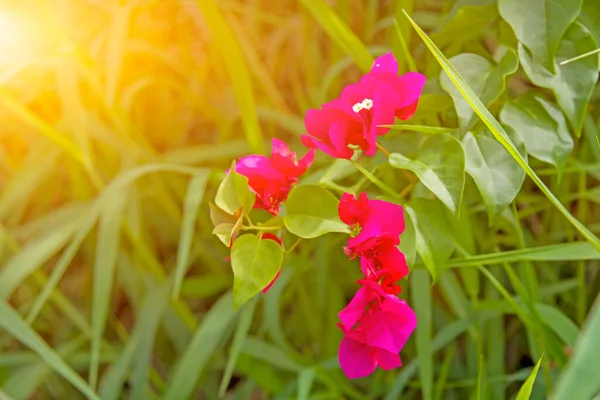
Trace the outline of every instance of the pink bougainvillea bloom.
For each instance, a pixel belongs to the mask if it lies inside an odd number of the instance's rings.
[[[401,365],[399,354],[409,337],[415,329],[417,322],[415,313],[405,302],[392,295],[387,294],[377,283],[369,280],[358,281],[363,284],[347,307],[338,314],[342,323],[338,325],[344,333],[344,338],[340,346],[338,355],[341,367],[348,377],[352,379],[365,376],[373,372],[378,365],[385,369],[392,369]]]
[[[268,233],[263,233],[261,237],[262,240],[272,240],[276,242],[281,246],[283,247],[283,243],[281,239],[276,235],[272,233],[266,232]],[[281,270],[278,270],[277,273],[271,282],[261,291],[263,295],[266,294],[276,281],[279,278]]]
[[[324,104],[321,109],[307,110],[305,123],[308,135],[302,135],[302,141],[308,148],[319,149],[336,158],[352,158],[354,150],[361,149],[367,157],[374,155],[376,150],[376,136],[386,134],[389,129],[380,125],[392,125],[395,118],[408,119],[414,114],[426,79],[423,75],[413,72],[398,76],[398,65],[391,52],[376,59],[370,72],[364,75],[359,82],[348,86],[342,92],[339,98]]]
[[[295,153],[291,152],[286,144],[275,137],[272,141],[272,154],[270,158],[259,155],[252,155],[241,158],[236,164],[236,171],[248,178],[250,189],[256,193],[254,208],[264,209],[274,215],[278,215],[280,203],[286,200],[292,185],[298,181],[298,177],[302,175],[312,163],[314,159],[314,150],[309,151],[305,156],[298,160]]]
[[[371,347],[362,341],[352,339],[346,336],[341,341],[338,351],[338,359],[342,370],[350,380],[365,377],[373,373],[378,366],[385,370],[389,370],[402,366],[399,354],[393,353],[383,349]]]
[[[338,208],[338,212],[341,220],[350,225],[352,230],[358,233],[348,241],[348,245],[345,249],[346,254],[352,258],[360,257],[362,270],[366,278],[377,280],[383,278],[382,285],[391,293],[399,293],[399,287],[393,283],[409,274],[409,270],[404,256],[397,247],[400,242],[399,235],[404,231],[405,225],[403,208],[399,205],[379,200],[369,200],[364,192],[358,198],[346,192],[342,197]]]

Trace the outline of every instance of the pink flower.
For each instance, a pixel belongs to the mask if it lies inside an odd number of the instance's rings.
[[[378,365],[385,369],[391,369],[401,365],[399,354],[418,323],[414,312],[406,303],[395,296],[386,293],[376,282],[369,280],[358,281],[363,284],[347,307],[338,314],[342,323],[338,325],[345,335],[339,347],[338,356],[342,369],[350,379],[366,376],[373,372]]]
[[[272,142],[272,154],[270,158],[260,155],[252,155],[241,158],[236,164],[236,171],[248,178],[250,187],[256,194],[254,208],[264,209],[274,215],[278,215],[280,203],[286,200],[292,185],[296,183],[300,177],[314,161],[314,150],[310,151],[298,161],[296,154],[292,152],[284,142],[274,138]]]
[[[339,98],[323,105],[321,109],[307,110],[305,123],[308,135],[302,135],[302,141],[308,148],[317,148],[336,158],[352,158],[355,149],[362,149],[367,156],[375,155],[376,148],[376,136],[385,134],[390,129],[378,125],[391,125],[396,117],[405,120],[411,118],[415,111],[425,82],[425,77],[419,73],[413,72],[401,76],[397,75],[398,65],[391,52],[376,59],[370,72],[364,75],[359,82],[348,86],[343,90]]]
[[[399,235],[404,231],[405,227],[403,208],[399,205],[379,200],[368,200],[366,193],[362,193],[357,200],[353,194],[345,193],[342,197],[338,208],[338,212],[341,220],[349,225],[357,234],[349,239],[348,246],[344,249],[347,255],[353,258],[360,257],[363,274],[369,279],[377,281],[382,280],[381,284],[388,293],[399,293],[399,287],[394,283],[408,274],[409,270],[404,256],[397,247],[400,242]]]

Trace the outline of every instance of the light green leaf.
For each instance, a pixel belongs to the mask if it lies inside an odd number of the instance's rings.
[[[236,315],[234,308],[232,296],[230,291],[221,297],[210,309],[205,315],[201,325],[196,331],[190,343],[183,353],[182,357],[174,371],[169,382],[166,392],[163,398],[165,400],[178,400],[191,398],[199,377],[213,353],[217,350],[219,343],[227,339],[230,325],[233,321]],[[269,239],[264,242],[272,242],[277,244]]]
[[[487,208],[490,224],[494,222],[496,217],[512,202],[518,193],[525,178],[525,173],[498,141],[493,138],[488,132],[474,133],[469,132],[462,140],[466,158],[466,170],[475,182]]]
[[[234,216],[241,207],[246,215],[254,205],[255,195],[250,189],[248,185],[248,178],[237,173],[235,169],[235,160],[231,166],[229,171],[219,187],[215,199],[215,204],[222,210]],[[215,213],[213,212],[211,216]]]
[[[416,250],[435,281],[440,277],[445,268],[445,264],[455,248],[450,235],[450,228],[443,205],[439,201],[417,198],[412,200],[409,205],[405,206],[405,211],[415,228],[416,240]]]
[[[236,309],[257,294],[269,284],[275,277],[280,268],[283,258],[283,250],[279,244],[272,240],[261,240],[256,235],[248,234],[240,237],[234,242],[231,251],[231,263],[234,275],[234,304]]]
[[[515,399],[516,400],[529,400],[532,392],[533,387],[539,368],[541,364],[542,358],[540,358],[529,376],[525,382],[521,387]]]
[[[532,57],[523,45],[519,44],[519,56],[527,75],[535,85],[551,89],[555,94],[558,104],[564,112],[575,132],[579,136],[590,97],[598,78],[599,65],[597,56],[593,56],[582,58],[564,65],[557,65],[562,61],[566,60],[596,49],[597,45],[591,33],[582,25],[576,22],[571,25],[560,42],[556,55],[554,75]]]
[[[88,384],[33,330],[11,306],[4,301],[0,299],[0,329],[32,350],[40,356],[51,368],[74,386],[90,400],[100,400],[100,398]]]
[[[455,215],[459,214],[465,180],[465,155],[461,144],[456,138],[448,134],[430,136],[425,140],[414,159],[410,159],[398,153],[392,153],[388,161],[393,167],[412,171],[420,178],[421,182],[437,196]]]
[[[518,60],[516,55],[512,50],[508,50],[504,56],[497,65],[493,65],[486,59],[476,54],[464,53],[453,57],[449,60],[484,104],[488,105],[497,99],[505,89],[505,80],[507,76],[514,73],[518,68]],[[444,72],[441,72],[440,81],[442,88],[452,96],[459,119],[461,129],[464,131],[469,130],[477,120],[475,113],[466,100]]]
[[[554,73],[554,58],[559,41],[569,26],[577,17],[582,5],[582,0],[499,0],[498,4],[501,17],[510,24],[520,42],[524,44],[547,69]]]
[[[234,238],[236,234],[241,230],[243,221],[243,217],[241,214],[236,223],[222,223],[216,226],[212,232],[213,234],[217,236],[222,243],[229,247],[231,246],[232,238]]]
[[[573,140],[568,130],[566,121],[560,109],[545,99],[530,92],[526,92],[514,101],[506,104],[500,112],[500,120],[518,133],[524,142],[528,153],[537,159],[554,165],[559,173],[564,169],[567,159],[573,148]]]
[[[314,238],[330,232],[348,232],[348,226],[341,222],[338,215],[338,210],[339,202],[330,192],[318,185],[298,185],[290,193],[286,202],[287,215],[283,217],[285,225],[290,232],[303,238]]]
[[[184,212],[180,232],[179,243],[177,253],[177,263],[175,269],[175,278],[173,290],[173,296],[177,300],[183,280],[188,268],[190,252],[191,252],[194,229],[198,213],[204,194],[209,174],[207,170],[195,176],[190,180],[187,191],[184,203]]]

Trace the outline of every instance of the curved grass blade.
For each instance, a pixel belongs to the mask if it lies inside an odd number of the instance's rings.
[[[174,299],[178,299],[181,288],[188,266],[191,249],[195,223],[202,200],[204,196],[207,181],[210,175],[208,171],[204,171],[193,177],[189,183],[187,193],[185,198],[183,220],[181,226],[178,250],[177,251],[177,262],[175,272],[175,278],[173,292]]]
[[[490,130],[496,139],[500,142],[551,202],[573,226],[576,230],[600,252],[600,239],[589,230],[566,209],[558,199],[533,170],[514,145],[508,135],[500,124],[487,109],[452,65],[432,41],[409,16],[404,10],[405,15],[438,62],[456,87],[467,101],[471,107],[484,123]]]
[[[69,382],[90,400],[102,400],[94,391],[60,356],[31,328],[13,308],[4,301],[0,299],[0,328],[11,336],[16,339],[39,355],[53,370]]]

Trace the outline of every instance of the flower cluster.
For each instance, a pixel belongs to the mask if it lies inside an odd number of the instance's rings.
[[[323,105],[321,109],[307,110],[305,123],[308,135],[302,135],[302,142],[309,148],[318,148],[332,157],[350,159],[356,150],[362,150],[367,157],[376,153],[376,137],[387,133],[389,128],[384,126],[393,124],[395,117],[405,121],[414,115],[426,78],[422,75],[413,71],[398,77],[398,64],[391,52],[376,59],[370,72],[364,75],[359,82],[346,87],[338,98]]]
[[[236,165],[236,172],[248,178],[249,188],[256,194],[254,208],[263,209],[276,216],[279,212],[280,204],[285,201],[293,185],[297,183],[300,176],[304,174],[314,161],[315,151],[311,150],[298,161],[297,154],[290,150],[286,143],[276,138],[272,138],[272,153],[270,158],[262,155],[250,155],[239,159]],[[261,235],[261,240],[273,240],[283,247],[283,243],[280,237],[268,232]],[[263,295],[268,292],[279,276],[280,270],[272,280],[262,291]]]
[[[241,158],[236,164],[236,172],[248,178],[250,188],[256,195],[254,207],[263,209],[274,215],[278,214],[281,202],[285,201],[293,185],[298,182],[298,178],[304,173],[314,160],[315,151],[311,150],[299,160],[296,156],[282,140],[272,138],[272,153],[270,158],[262,155],[251,155]]]
[[[367,376],[379,366],[386,370],[401,366],[399,353],[416,326],[417,322],[415,313],[406,303],[397,297],[401,290],[396,282],[408,274],[408,269],[404,255],[398,250],[399,238],[405,227],[403,209],[398,205],[379,200],[369,200],[364,192],[358,198],[346,192],[341,199],[338,211],[341,220],[349,226],[352,234],[344,251],[352,258],[359,257],[364,279],[357,281],[361,286],[349,304],[338,314],[341,321],[338,325],[344,334],[339,350],[339,360],[342,370],[351,379]]]

